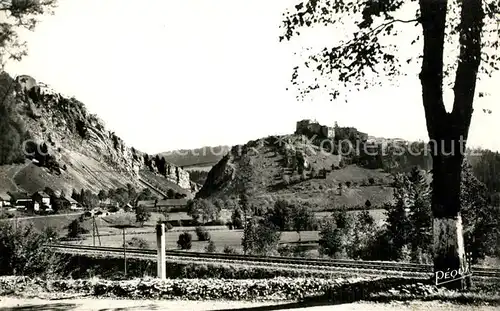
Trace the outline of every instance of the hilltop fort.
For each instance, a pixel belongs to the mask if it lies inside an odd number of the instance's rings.
[[[297,122],[295,134],[298,135],[304,135],[309,137],[318,136],[321,138],[335,139],[335,128],[326,126],[320,124],[316,121],[314,121],[307,119],[305,119]]]

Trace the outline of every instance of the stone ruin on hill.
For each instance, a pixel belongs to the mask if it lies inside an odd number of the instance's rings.
[[[335,129],[332,127],[325,126],[318,123],[319,122],[308,120],[310,119],[306,119],[297,122],[295,134],[298,135],[304,135],[308,137],[318,136],[321,138],[333,139],[335,136]]]

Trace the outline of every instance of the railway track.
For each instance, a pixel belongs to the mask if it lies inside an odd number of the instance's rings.
[[[432,265],[406,263],[371,261],[341,260],[336,259],[332,260],[322,259],[308,259],[284,257],[269,257],[228,254],[192,252],[186,252],[167,250],[165,256],[172,257],[179,257],[196,260],[218,260],[226,262],[246,262],[264,264],[277,264],[301,267],[309,266],[321,269],[340,268],[346,268],[364,270],[389,271],[394,271],[409,272],[427,274],[432,274],[433,270]],[[123,254],[123,248],[109,247],[100,247],[79,245],[63,244],[52,244],[48,247],[58,250],[81,252],[91,252],[106,253]],[[473,275],[479,277],[500,278],[500,269],[488,268],[473,266],[471,269]],[[157,254],[156,250],[128,248],[126,250],[127,254],[131,254],[154,258]]]

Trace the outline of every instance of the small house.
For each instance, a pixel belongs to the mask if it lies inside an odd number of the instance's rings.
[[[70,197],[63,197],[61,198],[63,202],[64,206],[72,210],[82,210],[82,208],[77,201]]]
[[[50,211],[52,210],[51,201],[50,195],[49,195],[43,191],[36,191],[32,196],[33,210],[36,211],[40,211],[40,209],[44,210],[45,211]]]
[[[165,200],[159,200],[156,205],[158,207],[170,207],[168,208],[177,207],[186,207],[188,202],[187,199],[169,199]]]
[[[0,193],[0,208],[9,208],[11,206],[10,197],[7,193]]]
[[[157,200],[141,200],[137,202],[137,206],[139,206],[151,208],[155,207],[156,201]]]
[[[9,195],[11,199],[10,200],[11,205],[15,207],[17,209],[24,210],[30,206],[32,202],[32,198],[27,194],[29,193],[19,192],[8,192],[8,196]]]

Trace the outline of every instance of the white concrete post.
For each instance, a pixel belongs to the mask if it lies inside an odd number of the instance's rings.
[[[165,244],[165,225],[163,224],[159,224],[156,226],[157,244],[157,277],[161,279],[166,279],[166,268],[165,253],[166,249]]]

